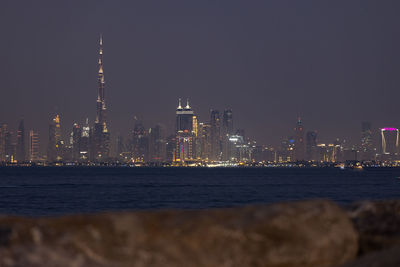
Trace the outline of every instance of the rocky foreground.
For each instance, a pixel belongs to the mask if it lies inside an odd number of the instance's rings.
[[[0,217],[0,266],[24,267],[35,266],[63,266],[74,267],[99,266],[103,267],[148,266],[229,266],[318,267],[396,267],[400,266],[400,201],[386,201],[358,203],[346,208],[341,208],[332,202],[321,200],[224,209],[189,211],[170,211],[115,213],[88,215],[78,215],[55,218],[29,218],[5,216]]]

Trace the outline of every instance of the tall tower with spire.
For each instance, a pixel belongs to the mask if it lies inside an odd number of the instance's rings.
[[[98,69],[98,87],[97,108],[97,112],[96,123],[100,123],[103,127],[103,131],[107,132],[106,115],[105,94],[105,82],[103,66],[103,39],[101,34],[100,37],[99,48]]]
[[[100,34],[99,47],[98,70],[98,93],[96,105],[97,112],[96,119],[93,132],[92,156],[92,160],[102,161],[106,161],[109,155],[110,145],[110,138],[106,120],[105,90],[105,82],[103,64],[103,38]]]

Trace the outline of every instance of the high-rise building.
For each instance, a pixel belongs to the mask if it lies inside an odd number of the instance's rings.
[[[305,159],[305,155],[304,136],[304,131],[301,119],[299,116],[295,130],[295,141],[294,160],[297,161],[301,161]]]
[[[361,125],[361,149],[360,154],[361,160],[373,160],[374,158],[373,144],[372,135],[371,123],[369,122],[362,122]]]
[[[181,103],[181,99],[179,99],[179,103],[176,112],[176,137],[175,162],[182,162],[189,161],[194,159],[194,142],[195,132],[197,132],[197,122],[194,129],[194,125],[193,121],[194,113],[189,104],[188,99],[186,106],[182,107]]]
[[[37,131],[31,130],[30,129],[29,136],[29,159],[31,162],[35,162],[39,160],[39,135]]]
[[[84,162],[89,160],[90,156],[89,154],[90,152],[90,128],[88,119],[87,117],[85,125],[82,127],[81,136],[79,143],[79,160]]]
[[[210,115],[211,135],[211,158],[209,158],[213,161],[217,161],[221,160],[222,147],[221,146],[221,127],[220,114],[218,110],[211,110]]]
[[[149,161],[152,162],[161,162],[165,161],[166,153],[166,142],[164,132],[164,128],[162,125],[158,124],[154,127],[150,128],[149,133]]]
[[[103,40],[101,35],[100,38],[100,43],[98,65],[98,93],[96,105],[97,109],[97,114],[95,123],[93,131],[93,155],[93,159],[97,161],[105,161],[109,158],[110,144],[110,134],[107,127],[106,116],[105,91],[105,82],[103,64]]]
[[[80,146],[82,135],[82,130],[81,126],[76,123],[74,123],[72,131],[71,139],[72,149],[72,160],[75,161],[79,161],[80,159],[80,152],[81,144]]]
[[[134,129],[132,133],[132,140],[131,144],[132,152],[132,158],[134,162],[144,162],[148,161],[148,150],[149,146],[147,133],[143,125],[142,121],[136,119],[135,122]]]
[[[199,132],[198,139],[200,143],[200,159],[204,161],[207,161],[211,159],[211,127],[210,123],[199,123]]]
[[[318,152],[317,145],[317,132],[315,131],[308,131],[306,135],[306,160],[311,161],[318,161],[319,159],[317,152]]]
[[[176,139],[176,135],[171,135],[166,138],[166,162],[173,162],[175,161]]]
[[[386,128],[382,128],[380,129],[381,133],[381,141],[382,149],[381,147],[382,156],[382,160],[394,160],[398,159],[399,151],[399,129],[395,128],[387,127]]]
[[[61,129],[60,116],[57,114],[49,125],[49,140],[48,144],[47,157],[49,162],[61,161],[62,159],[63,149],[64,143],[61,137]]]
[[[6,162],[6,138],[8,131],[8,125],[4,123],[0,125],[0,162]]]
[[[0,125],[0,162],[13,162],[15,159],[16,152],[15,151],[15,146],[12,142],[12,134],[8,129],[8,125],[4,123]]]
[[[222,125],[222,133],[221,137],[222,147],[222,160],[226,161],[231,160],[232,156],[233,147],[232,146],[232,142],[229,141],[229,137],[234,134],[233,133],[233,114],[231,109],[224,110]]]
[[[26,160],[25,139],[25,134],[24,121],[22,118],[19,123],[18,132],[17,130],[17,135],[16,158],[18,162],[23,162]]]

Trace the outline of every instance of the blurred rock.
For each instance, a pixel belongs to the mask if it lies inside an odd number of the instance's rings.
[[[368,201],[356,203],[350,206],[349,211],[349,215],[353,222],[356,229],[359,234],[359,254],[362,255],[373,251],[387,249],[396,246],[400,246],[400,200],[389,200],[385,201],[378,201],[374,202]]]
[[[341,266],[342,267],[399,267],[400,265],[400,247],[394,247],[389,249],[376,252],[370,253],[361,257],[361,258],[356,260],[352,262]]]
[[[0,217],[0,266],[24,267],[35,266],[66,266],[70,267],[103,266],[241,266],[301,267],[312,266],[318,267],[337,266],[355,258],[358,248],[357,235],[350,220],[344,211],[331,202],[322,200],[236,208],[190,211],[167,211],[120,213],[68,216],[57,218],[36,218]]]

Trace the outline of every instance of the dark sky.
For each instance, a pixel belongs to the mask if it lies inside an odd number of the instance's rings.
[[[359,142],[361,120],[371,121],[375,129],[385,126],[400,127],[399,113],[400,81],[400,0],[373,1],[363,0],[323,1],[245,0],[157,1],[30,1],[2,0],[0,4],[0,91],[0,122],[5,122],[16,129],[19,117],[25,118],[27,128],[38,129],[44,144],[47,140],[48,123],[55,112],[60,112],[65,133],[70,130],[74,121],[81,123],[88,116],[92,123],[95,117],[95,103],[97,95],[97,58],[99,33],[104,35],[104,64],[106,83],[106,98],[111,131],[115,138],[117,131],[126,134],[132,127],[134,114],[143,119],[147,128],[160,121],[172,132],[178,97],[190,98],[195,113],[199,115],[200,121],[208,121],[210,108],[220,109],[233,108],[235,128],[245,128],[247,135],[264,144],[276,145],[282,137],[292,134],[297,116],[302,116],[306,130],[318,130],[320,142],[330,142],[337,137]]]

